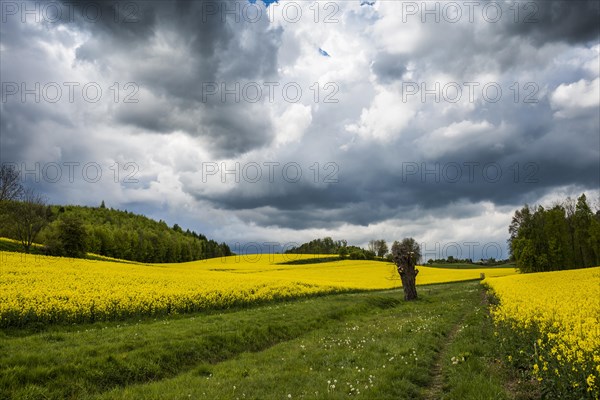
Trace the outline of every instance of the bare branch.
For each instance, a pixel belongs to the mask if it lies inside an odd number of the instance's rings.
[[[0,168],[0,202],[5,201],[17,200],[22,194],[23,190],[20,180],[20,174],[13,165],[9,164],[3,164]]]

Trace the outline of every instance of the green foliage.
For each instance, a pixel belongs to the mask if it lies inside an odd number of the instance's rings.
[[[82,222],[78,219],[70,215],[66,215],[59,220],[48,232],[46,236],[46,246],[48,254],[56,256],[63,256],[80,258],[85,256],[87,252],[87,232]]]
[[[195,232],[182,230],[176,223],[172,229],[163,221],[158,222],[141,215],[137,215],[129,212],[99,207],[67,206],[50,206],[45,212],[50,223],[40,231],[40,240],[52,255],[69,255],[82,254],[83,250],[104,256],[140,262],[182,262],[233,255],[226,243],[219,243]],[[18,239],[13,233],[3,232],[5,236]],[[77,226],[81,225],[85,234]]]
[[[509,248],[518,268],[523,272],[537,272],[596,266],[600,264],[600,213],[593,214],[587,202],[586,195],[582,194],[575,202],[569,199],[548,209],[540,206],[532,210],[527,204],[522,209],[515,212],[509,230],[511,236],[509,240]]]
[[[316,239],[285,251],[286,254],[337,254],[342,258],[347,257],[352,260],[372,260],[376,259],[376,253],[373,249],[366,250],[354,245],[347,246],[347,240],[341,240],[335,241],[330,237],[326,237],[322,239]],[[379,252],[385,254],[382,249],[387,249],[387,244],[382,240],[378,248]]]
[[[47,206],[44,198],[33,190],[29,189],[22,191],[19,199],[4,200],[0,201],[0,228],[3,235],[20,241],[25,252],[28,253],[40,232],[47,226],[51,215],[51,212]]]
[[[368,245],[368,250],[372,252],[377,255],[377,257],[383,258],[388,252],[388,247],[386,242],[383,238],[379,240],[371,240]]]
[[[290,254],[339,254],[341,249],[344,248],[349,249],[345,240],[341,240],[335,241],[330,237],[326,237],[322,239],[316,239],[309,242],[293,248],[286,250],[285,253]]]
[[[413,267],[420,262],[421,258],[421,251],[419,245],[414,238],[405,238],[401,241],[395,241],[392,246],[391,253],[396,264],[406,266],[412,265]]]
[[[366,255],[365,257],[364,251],[360,250],[352,250],[354,251],[350,252],[349,257],[352,260],[366,260]]]
[[[352,260],[374,260],[375,258],[375,252],[374,252],[370,250],[366,250],[359,248],[353,248],[350,252],[348,257]]]

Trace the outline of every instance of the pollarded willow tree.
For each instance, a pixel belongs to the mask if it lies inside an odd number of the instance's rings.
[[[421,257],[421,253],[420,248],[414,238],[404,238],[401,242],[395,241],[392,246],[391,250],[392,258],[397,267],[397,270],[401,279],[404,292],[404,298],[408,301],[417,299],[416,282],[416,277],[419,271],[415,268]]]

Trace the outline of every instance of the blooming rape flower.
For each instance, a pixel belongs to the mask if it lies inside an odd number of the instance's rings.
[[[537,336],[531,345],[532,356],[536,361],[532,368],[533,375],[540,381],[557,376],[565,383],[564,387],[570,387],[574,390],[580,390],[585,386],[594,399],[598,399],[598,391],[595,383],[600,375],[600,280],[600,267],[583,269],[516,275],[504,277],[488,278],[483,283],[489,286],[499,301],[499,305],[492,308],[492,315],[497,326],[504,326],[517,333],[529,332]],[[525,353],[520,349],[519,354]]]

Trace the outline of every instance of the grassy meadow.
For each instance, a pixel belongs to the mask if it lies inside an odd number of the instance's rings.
[[[447,344],[450,336],[479,338],[482,329],[491,329],[482,301],[483,290],[477,281],[452,284],[432,285],[420,288],[421,299],[411,303],[402,302],[399,290],[376,291],[322,296],[243,309],[197,313],[123,322],[103,322],[49,326],[41,330],[13,329],[0,333],[0,385],[2,398],[21,399],[45,398],[60,399],[138,399],[188,398],[225,399],[347,398],[396,399],[437,398],[442,389],[455,399],[478,398],[483,390],[496,398],[509,398],[499,379],[490,380],[481,366],[489,363],[485,351],[473,352],[471,357],[449,369],[439,367],[445,359],[464,354],[472,345],[471,339],[450,349]],[[479,371],[480,379],[472,384],[450,374],[465,374],[464,370]],[[438,389],[432,388],[435,381],[442,382]]]

